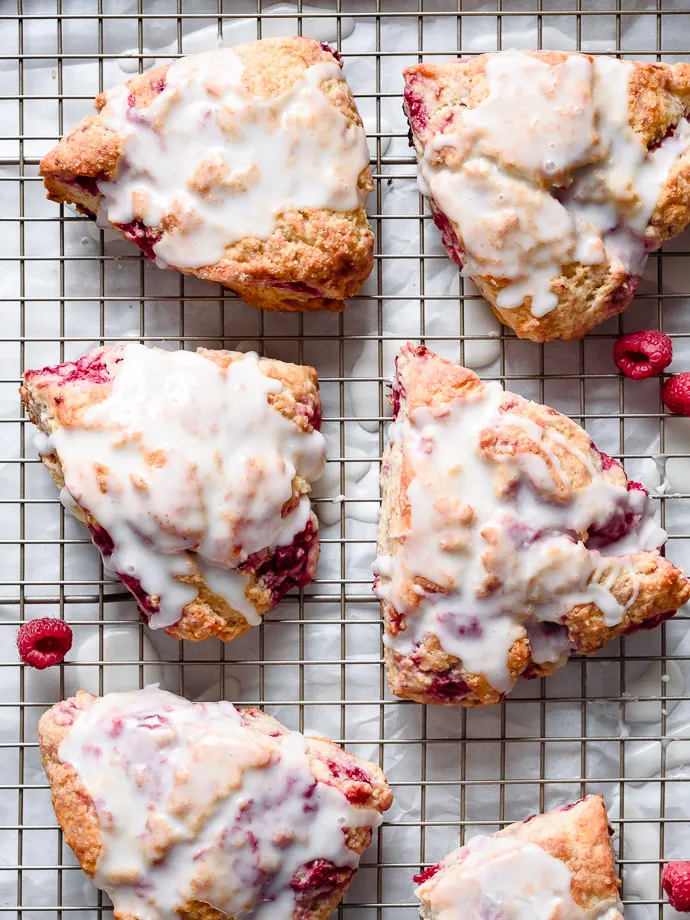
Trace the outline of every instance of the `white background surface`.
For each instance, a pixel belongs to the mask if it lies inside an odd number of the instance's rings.
[[[463,288],[418,195],[401,104],[402,66],[417,61],[419,44],[429,58],[519,46],[609,51],[679,61],[690,47],[690,15],[675,15],[684,3],[655,2],[582,1],[544,2],[541,20],[525,2],[505,2],[501,18],[492,3],[465,2],[463,19],[440,14],[457,9],[452,2],[427,3],[420,17],[416,0],[381,0],[378,25],[374,3],[341,1],[342,17],[304,19],[302,32],[338,43],[369,134],[377,186],[368,206],[377,236],[377,265],[366,287],[342,315],[263,315],[215,287],[155,268],[126,243],[45,200],[36,162],[60,134],[90,110],[91,96],[136,70],[140,50],[146,67],[170,54],[210,49],[221,34],[228,45],[258,37],[256,17],[256,3],[227,1],[212,0],[114,0],[27,0],[20,11],[8,0],[0,8],[0,365],[0,912],[32,919],[95,915],[102,901],[60,838],[36,748],[35,723],[45,707],[82,686],[95,691],[127,688],[155,680],[190,697],[260,703],[289,726],[329,734],[360,755],[382,762],[397,797],[341,909],[347,918],[414,918],[411,876],[421,864],[434,862],[466,836],[574,799],[586,791],[603,791],[615,826],[629,917],[652,918],[660,911],[659,861],[690,856],[690,834],[684,821],[690,807],[690,708],[683,698],[688,682],[687,615],[569,666],[549,681],[524,682],[504,705],[488,711],[462,711],[395,702],[382,677],[379,611],[370,590],[378,498],[378,466],[389,409],[385,393],[400,343],[423,338],[430,347],[584,422],[602,450],[624,458],[630,476],[661,486],[671,559],[688,564],[690,469],[686,457],[690,443],[690,419],[662,420],[658,379],[632,383],[617,376],[610,352],[619,329],[662,328],[675,336],[674,370],[690,370],[690,237],[671,242],[662,260],[653,256],[632,308],[581,342],[538,346],[504,333],[468,283]],[[138,339],[170,347],[253,347],[272,357],[315,364],[321,377],[330,464],[316,491],[323,532],[319,580],[267,616],[264,625],[224,649],[216,642],[184,646],[138,625],[135,603],[103,578],[98,553],[78,525],[64,515],[48,475],[38,462],[16,392],[21,370],[75,357],[100,341]],[[65,667],[41,674],[20,667],[13,641],[19,621],[45,615],[64,616],[74,628],[75,646]],[[296,33],[297,21],[271,19],[271,13],[295,8],[263,6],[262,35]]]

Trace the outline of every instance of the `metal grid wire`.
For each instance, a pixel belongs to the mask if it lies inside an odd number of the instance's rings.
[[[416,178],[411,153],[385,153],[388,141],[405,139],[405,123],[381,120],[382,106],[401,90],[389,84],[390,67],[457,52],[491,50],[508,46],[521,29],[536,29],[536,46],[549,45],[543,34],[555,23],[568,30],[576,49],[601,35],[612,53],[672,61],[684,58],[678,34],[690,26],[681,6],[618,0],[539,0],[535,9],[522,3],[404,0],[322,4],[338,22],[334,45],[341,46],[341,22],[346,15],[374,30],[374,50],[357,54],[371,65],[369,86],[356,94],[360,105],[371,105],[375,191],[369,209],[377,241],[375,269],[368,291],[321,327],[307,317],[291,317],[288,324],[255,312],[249,333],[234,327],[236,300],[231,293],[153,269],[130,249],[115,258],[101,237],[97,253],[83,254],[69,236],[85,219],[51,204],[43,207],[38,158],[85,111],[95,92],[104,89],[103,65],[123,52],[108,41],[112,30],[126,23],[140,65],[155,28],[174,22],[178,55],[190,26],[216,26],[219,38],[234,20],[251,16],[260,38],[277,14],[261,5],[223,0],[52,0],[5,0],[0,6],[0,31],[4,36],[0,92],[3,133],[0,169],[2,273],[13,273],[17,289],[0,288],[2,418],[6,455],[0,459],[0,557],[0,633],[3,639],[0,753],[0,913],[43,917],[76,912],[90,917],[109,910],[95,889],[88,889],[51,816],[45,779],[38,765],[35,726],[41,711],[69,690],[69,664],[37,685],[18,664],[11,640],[19,624],[36,615],[56,615],[98,635],[97,656],[90,659],[102,690],[109,682],[103,630],[115,621],[137,623],[134,605],[104,577],[88,540],[66,517],[35,456],[29,426],[14,396],[22,369],[71,357],[95,343],[119,340],[118,316],[125,311],[141,341],[174,347],[227,346],[243,337],[259,340],[263,353],[313,363],[328,354],[332,370],[320,376],[331,405],[324,419],[340,449],[328,459],[339,471],[341,493],[345,492],[353,416],[347,389],[363,382],[376,388],[366,420],[378,430],[378,460],[384,444],[385,401],[393,351],[408,334],[386,331],[385,312],[410,299],[418,310],[417,338],[462,360],[467,344],[483,336],[464,333],[464,306],[471,296],[462,289],[440,294],[428,281],[446,261],[420,196],[411,213],[388,213],[383,197],[387,186]],[[414,917],[411,874],[440,857],[468,828],[488,830],[525,816],[515,798],[529,793],[534,811],[587,791],[617,791],[621,803],[615,825],[623,870],[642,861],[626,854],[626,828],[649,820],[626,812],[626,747],[639,737],[620,738],[617,715],[626,698],[626,662],[633,640],[615,645],[594,659],[570,661],[567,678],[527,683],[490,715],[421,707],[392,700],[384,685],[377,605],[366,578],[348,578],[353,553],[373,554],[373,538],[353,536],[345,497],[334,536],[325,536],[324,550],[336,564],[336,577],[321,574],[310,591],[291,598],[256,630],[243,653],[213,642],[194,648],[169,641],[163,647],[163,664],[182,694],[201,668],[214,671],[221,697],[232,688],[231,676],[252,674],[241,703],[262,705],[297,729],[319,726],[320,709],[337,713],[338,738],[356,752],[364,745],[388,772],[395,793],[407,806],[380,828],[340,916]],[[671,458],[684,452],[667,450],[657,381],[636,400],[606,358],[624,320],[615,320],[588,336],[587,342],[543,347],[522,343],[503,331],[493,376],[509,387],[562,408],[589,428],[607,418],[612,454],[634,464],[646,455],[626,434],[634,419],[659,431],[659,450]],[[664,327],[666,303],[675,311],[666,328],[679,344],[684,334],[679,311],[689,293],[676,266],[690,252],[676,241],[663,256],[651,256],[647,285],[635,301],[647,323]],[[665,838],[682,819],[669,810],[677,780],[665,777],[663,750],[660,775],[648,779],[658,790],[659,853],[644,860],[653,870],[663,861]],[[636,661],[667,663],[667,624],[634,649]],[[405,262],[416,265],[417,290],[400,292],[388,284],[385,268]],[[355,381],[348,370],[352,350],[374,342],[374,369]],[[387,246],[386,224],[406,220],[417,251],[403,251]],[[134,684],[148,680],[146,633],[140,626],[138,656],[125,663]],[[659,726],[638,738],[659,741],[666,732],[667,684],[661,680],[649,700],[660,703]],[[660,515],[671,531],[671,556],[690,538],[681,515],[672,519],[660,499]],[[376,654],[357,661],[349,653],[354,629],[372,631]],[[34,129],[34,107],[46,101],[54,108],[55,130],[49,137]],[[136,292],[113,293],[112,272],[124,263],[137,280]],[[426,327],[433,308],[453,313],[457,328],[451,335]],[[447,47],[425,45],[427,24],[444,18]],[[69,66],[85,59],[91,63],[93,84],[74,86]],[[336,677],[323,697],[312,696],[312,675],[327,667]],[[404,20],[414,40],[392,48],[386,35]],[[615,713],[606,733],[590,720],[597,703]],[[329,628],[329,650],[313,647],[309,631],[320,625]],[[605,389],[615,401],[611,413],[592,409],[593,396]],[[571,774],[554,778],[549,764],[566,750]],[[48,263],[56,287],[45,293],[33,281]],[[536,372],[514,371],[521,348],[529,352]],[[76,22],[88,25],[88,49],[71,39]],[[57,578],[39,577],[46,557],[55,561]],[[490,29],[496,38],[482,48],[477,29]],[[598,766],[602,750],[610,752],[617,768]],[[623,41],[631,17],[637,26],[632,44]],[[284,646],[271,640],[277,626],[290,639]],[[647,902],[662,914],[659,889]],[[45,529],[38,516],[48,509],[53,523]],[[46,840],[54,856],[37,858]],[[377,690],[363,697],[360,688],[366,681]],[[295,18],[301,33],[304,13],[300,4]],[[164,314],[167,332],[151,322]],[[367,309],[368,331],[356,320]],[[357,502],[377,503],[374,491]],[[79,323],[87,307],[91,326]],[[690,496],[674,498],[676,508]]]

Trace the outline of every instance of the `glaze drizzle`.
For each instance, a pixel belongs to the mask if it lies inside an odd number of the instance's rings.
[[[505,408],[512,398],[496,383],[488,383],[435,409],[424,406],[400,412],[390,431],[391,444],[400,444],[411,521],[395,556],[379,556],[375,565],[376,593],[405,618],[401,629],[386,629],[384,643],[402,655],[412,655],[427,634],[435,635],[444,651],[461,660],[466,671],[482,675],[500,693],[512,689],[507,656],[514,642],[526,636],[530,639],[532,661],[538,664],[561,661],[571,647],[562,619],[575,605],[593,603],[601,610],[606,626],[618,625],[637,595],[638,585],[629,556],[643,550],[657,551],[667,537],[654,521],[652,502],[644,491],[629,490],[604,478],[588,457],[558,431]],[[589,476],[589,482],[574,488],[554,448],[573,454]],[[605,531],[630,514],[630,522],[593,546],[587,535]],[[622,601],[610,591],[621,575],[626,582]]]
[[[153,629],[176,624],[185,606],[198,596],[194,575],[199,570],[210,587],[255,626],[261,619],[245,593],[250,576],[241,568],[254,554],[288,545],[310,526],[309,482],[321,475],[325,462],[325,440],[319,431],[299,428],[268,402],[281,395],[284,384],[262,373],[257,354],[242,355],[225,367],[189,351],[167,352],[132,343],[122,347],[122,359],[115,365],[113,386],[107,397],[90,406],[73,424],[64,424],[37,445],[42,453],[58,452],[65,480],[62,498],[68,509],[76,504],[93,516],[104,533],[97,541],[108,569],[142,587],[145,594],[157,599],[157,609],[148,612]]]
[[[470,839],[466,845],[447,856],[433,874],[417,888],[415,893],[422,903],[422,916],[440,920],[486,920],[498,916],[518,920],[592,920],[602,916],[608,920],[622,920],[622,905],[615,901],[604,901],[587,911],[574,901],[571,891],[572,874],[564,863],[535,844],[521,840],[479,835]]]
[[[672,134],[651,150],[629,125],[629,83],[634,65],[617,59],[573,54],[553,66],[524,51],[508,51],[488,57],[485,67],[488,96],[474,108],[455,106],[444,129],[432,137],[418,158],[420,190],[457,226],[463,247],[464,275],[488,276],[505,283],[497,295],[497,305],[504,309],[516,309],[528,299],[532,315],[542,317],[558,306],[558,296],[553,285],[567,263],[606,264],[636,276],[642,272],[649,248],[644,235],[663,186],[678,158],[690,148],[690,122],[681,118]]]
[[[341,67],[334,61],[312,65],[288,92],[272,97],[255,96],[243,84],[244,63],[232,48],[223,48],[178,59],[167,71],[163,90],[144,108],[132,108],[128,86],[122,84],[108,91],[102,115],[106,125],[121,138],[123,148],[116,178],[98,183],[106,219],[116,225],[128,225],[134,221],[163,232],[151,249],[159,261],[182,268],[198,268],[220,262],[231,244],[248,237],[266,240],[276,228],[279,216],[287,211],[312,208],[352,211],[365,204],[366,191],[359,186],[359,175],[369,164],[369,154],[363,129],[340,112],[323,93],[322,83],[344,82]]]
[[[284,920],[292,915],[301,894],[308,893],[310,876],[316,890],[329,890],[329,867],[334,879],[349,878],[359,863],[359,854],[346,845],[346,829],[379,826],[382,817],[375,809],[352,806],[338,787],[316,780],[311,770],[306,740],[298,732],[277,732],[274,738],[252,728],[245,714],[226,702],[194,704],[153,687],[136,692],[108,694],[80,713],[59,747],[59,760],[72,766],[94,803],[100,822],[101,849],[94,881],[108,893],[118,914],[146,920],[173,920],[188,901],[203,901],[232,918],[249,913],[258,920]]]

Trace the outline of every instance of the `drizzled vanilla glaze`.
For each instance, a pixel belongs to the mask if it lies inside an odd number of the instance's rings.
[[[303,432],[268,403],[267,396],[280,393],[284,384],[263,374],[256,354],[248,353],[224,369],[205,357],[188,351],[167,352],[132,343],[124,346],[110,396],[88,408],[76,425],[61,426],[39,445],[42,453],[58,452],[66,482],[61,497],[68,508],[76,504],[91,513],[113,542],[113,553],[103,561],[109,570],[138,580],[148,595],[159,597],[159,610],[150,616],[149,625],[156,629],[177,623],[183,607],[197,596],[197,588],[178,579],[192,573],[192,557],[211,588],[255,626],[261,620],[245,594],[250,577],[236,570],[253,553],[291,543],[306,527],[310,514],[310,500],[304,494],[286,514],[283,509],[292,497],[295,476],[310,481],[320,476],[325,463],[325,440],[319,431]]]
[[[305,738],[295,731],[270,739],[244,725],[240,713],[227,701],[194,704],[154,687],[139,691],[106,695],[80,714],[59,747],[59,761],[72,765],[93,801],[99,816],[102,848],[94,880],[109,895],[117,912],[144,920],[169,920],[190,899],[202,901],[235,918],[249,913],[258,920],[284,920],[292,915],[296,898],[291,882],[296,872],[314,860],[328,860],[336,867],[356,869],[360,856],[347,847],[343,829],[380,825],[381,818],[377,810],[353,807],[338,788],[315,780],[310,770]]]
[[[555,624],[576,604],[596,603],[609,627],[619,623],[638,592],[628,554],[660,548],[667,534],[654,522],[652,502],[643,491],[632,491],[603,479],[589,459],[552,428],[548,436],[577,457],[591,475],[590,485],[573,490],[558,458],[544,441],[545,428],[528,418],[498,411],[506,396],[498,383],[486,383],[479,391],[437,409],[417,407],[410,416],[400,415],[390,428],[390,442],[400,444],[412,478],[406,491],[412,521],[403,543],[395,557],[380,556],[375,563],[376,593],[406,617],[406,628],[396,635],[386,632],[384,643],[403,655],[411,654],[427,633],[436,634],[444,651],[462,660],[465,670],[483,675],[496,690],[506,693],[511,687],[506,655],[516,640],[528,635],[534,663],[557,662],[571,649],[565,628],[556,624],[545,631],[541,623]],[[597,551],[589,549],[575,536],[602,527],[624,508],[640,516],[639,523],[620,539]],[[490,461],[479,449],[482,436],[494,429],[499,443],[509,427],[530,438],[536,451],[502,455],[499,462]],[[610,591],[620,572],[628,572],[632,587],[623,605]],[[439,589],[425,590],[425,582]]]
[[[489,58],[484,69],[490,94],[476,108],[456,108],[447,129],[431,138],[419,160],[419,187],[458,227],[466,257],[463,273],[469,276],[487,275],[510,282],[497,294],[498,307],[514,309],[530,296],[532,315],[540,317],[554,309],[559,300],[551,285],[565,264],[575,261],[588,265],[607,263],[639,276],[646,260],[645,229],[653,213],[661,187],[678,157],[690,147],[690,123],[681,117],[673,134],[651,151],[629,125],[628,85],[633,64],[601,56],[592,61],[575,53],[554,67],[522,51],[506,51]],[[448,166],[438,162],[440,150],[448,159]]]
[[[320,87],[324,81],[343,81],[342,69],[334,62],[313,64],[288,92],[270,99],[252,95],[242,84],[243,62],[233,49],[223,48],[179,59],[167,70],[165,88],[146,108],[131,108],[126,84],[109,89],[102,115],[106,125],[122,138],[122,155],[116,179],[99,183],[106,219],[119,225],[138,220],[149,227],[168,226],[171,219],[178,224],[154,245],[155,254],[166,263],[194,269],[221,261],[228,246],[245,237],[269,238],[283,212],[303,208],[323,208],[349,212],[365,204],[366,192],[358,186],[358,177],[370,162],[364,130],[332,105]]]
[[[474,836],[467,844],[444,859],[440,870],[417,888],[415,893],[422,903],[422,915],[437,920],[488,920],[499,917],[509,920],[592,920],[603,917],[607,920],[622,920],[622,904],[618,901],[604,900],[588,911],[574,901],[571,891],[572,875],[565,864],[538,846],[529,842],[497,836]]]

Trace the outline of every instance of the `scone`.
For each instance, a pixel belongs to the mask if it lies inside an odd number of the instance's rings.
[[[472,706],[497,704],[521,677],[548,676],[573,653],[593,653],[617,636],[652,627],[673,615],[690,597],[690,580],[659,553],[667,536],[654,520],[653,504],[642,484],[627,480],[621,464],[598,451],[583,428],[551,408],[528,401],[421,347],[407,344],[398,357],[393,392],[395,415],[382,465],[382,503],[374,588],[382,603],[388,685],[396,696],[426,703]]]
[[[523,338],[539,341],[578,338],[609,317],[622,311],[632,299],[649,252],[682,231],[690,220],[690,65],[620,61],[611,57],[551,51],[508,51],[435,64],[418,64],[405,69],[404,103],[418,160],[420,189],[429,199],[434,218],[450,256],[477,285],[500,320]]]
[[[96,348],[73,363],[25,372],[21,395],[32,421],[40,428],[35,446],[60,489],[62,502],[88,529],[108,569],[134,594],[149,625],[180,639],[198,640],[214,636],[226,641],[243,634],[292,587],[306,585],[314,575],[319,552],[317,519],[309,504],[310,482],[321,475],[325,461],[325,441],[320,432],[321,410],[316,371],[310,368],[228,351],[168,352],[134,343]]]
[[[306,738],[256,709],[236,710],[230,702],[193,703],[153,687],[135,692],[115,693],[99,698],[80,691],[74,698],[58,703],[42,716],[38,728],[41,756],[50,783],[57,820],[83,869],[113,901],[116,920],[163,920],[174,916],[188,920],[231,920],[249,915],[259,920],[324,920],[337,905],[356,872],[360,857],[393,797],[379,766],[361,760],[323,738]]]
[[[271,310],[339,310],[369,276],[373,263],[373,236],[363,207],[373,186],[364,129],[335,51],[313,39],[293,37],[268,39],[193,55],[146,72],[96,97],[97,114],[85,118],[42,159],[40,169],[50,200],[75,204],[80,211],[115,227],[158,264],[228,286],[253,306]]]
[[[623,908],[619,896],[606,809],[601,795],[590,795],[580,801],[513,824],[490,836],[478,835],[415,878],[420,883],[415,893],[420,902],[422,920],[485,920],[496,917],[530,918],[534,920],[622,920]]]

